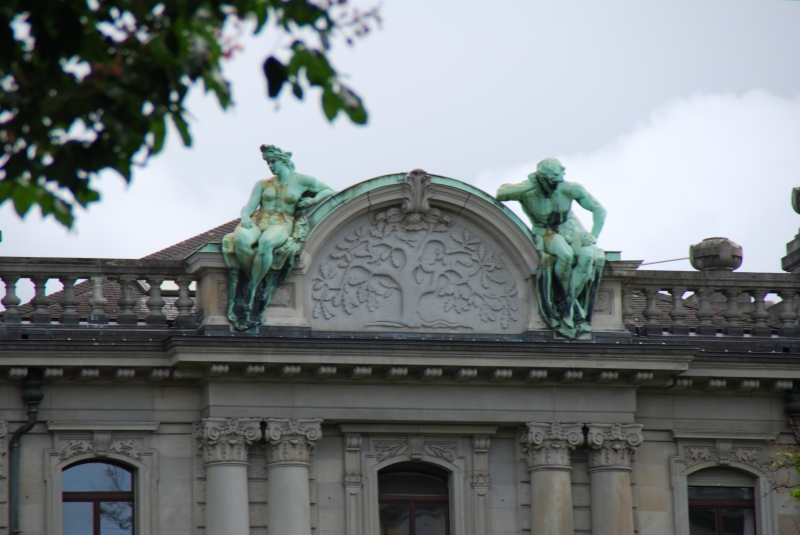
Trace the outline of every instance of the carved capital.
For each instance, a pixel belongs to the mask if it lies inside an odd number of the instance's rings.
[[[266,420],[267,424],[268,456],[268,464],[301,464],[308,465],[310,461],[310,456],[313,449],[313,443],[321,438],[321,419],[298,419],[294,418],[288,419],[271,418]]]
[[[472,487],[478,489],[488,488],[490,484],[490,479],[488,459],[488,454],[491,443],[490,436],[478,435],[472,437],[473,457],[473,469],[471,479]]]
[[[542,470],[570,470],[570,453],[578,446],[584,443],[583,424],[539,423],[529,422],[523,431],[521,440],[528,464],[529,471]]]
[[[589,471],[602,470],[624,470],[629,471],[631,467],[631,460],[634,450],[643,442],[642,425],[638,424],[589,424],[588,438],[589,452]]]
[[[248,447],[261,438],[261,432],[260,419],[246,418],[204,418],[201,423],[197,425],[196,437],[198,441],[198,447],[203,451],[203,459],[206,464],[221,463],[246,463],[248,459]]]
[[[350,486],[354,485],[361,486],[363,478],[361,467],[361,458],[362,436],[359,434],[344,434],[343,437],[345,454],[344,455],[345,468],[344,479],[345,485]]]

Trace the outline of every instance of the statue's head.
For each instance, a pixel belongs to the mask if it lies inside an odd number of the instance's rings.
[[[291,160],[292,152],[286,152],[273,145],[261,145],[260,149],[262,153],[263,158],[274,172],[273,165],[275,162],[279,162],[289,169],[294,170],[295,166]]]
[[[528,179],[532,182],[538,183],[544,194],[547,196],[551,195],[563,180],[565,168],[558,159],[552,158],[546,158],[538,163],[536,171],[528,175]]]

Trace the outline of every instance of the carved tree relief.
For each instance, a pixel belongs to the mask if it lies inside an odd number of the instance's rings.
[[[321,264],[313,279],[312,296],[312,314],[314,318],[329,320],[339,315],[367,314],[371,316],[364,327],[378,329],[449,329],[472,332],[482,323],[498,325],[493,330],[505,330],[518,319],[518,292],[515,282],[506,269],[502,255],[496,253],[476,235],[463,227],[454,225],[450,218],[427,204],[433,187],[423,171],[414,171],[406,177],[406,200],[401,207],[392,208],[376,215],[369,225],[364,225],[348,233]]]

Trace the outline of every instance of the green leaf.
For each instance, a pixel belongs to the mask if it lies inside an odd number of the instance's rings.
[[[180,112],[170,113],[170,117],[171,117],[182,138],[183,142],[186,147],[190,147],[192,143],[192,139],[189,132],[189,128],[187,123]]]
[[[263,70],[268,83],[268,96],[271,98],[277,98],[284,84],[288,78],[288,74],[285,66],[273,56],[269,56],[263,65]],[[302,96],[298,97],[302,99]]]
[[[165,138],[165,119],[163,115],[155,116],[150,123],[149,131],[153,133],[154,137],[154,141],[150,153],[154,155],[159,153],[163,149]]]
[[[322,98],[322,105],[324,113],[329,121],[333,121],[342,105],[341,101],[331,88],[327,88],[323,91]]]

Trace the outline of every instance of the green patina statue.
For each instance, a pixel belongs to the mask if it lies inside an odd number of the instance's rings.
[[[249,202],[241,209],[241,220],[233,232],[222,239],[222,249],[228,270],[229,294],[227,316],[238,330],[247,330],[261,323],[261,314],[270,301],[274,290],[284,282],[294,265],[294,258],[308,235],[308,223],[303,214],[304,210],[316,204],[335,193],[329,186],[310,176],[297,173],[291,159],[292,153],[283,151],[272,145],[262,145],[260,148],[264,159],[275,176],[258,181],[254,187]]]
[[[536,171],[528,175],[528,181],[520,184],[504,184],[499,189],[497,195],[499,201],[517,200],[531,221],[536,246],[541,254],[541,264],[535,281],[541,313],[546,323],[557,332],[571,339],[591,330],[590,321],[605,262],[605,252],[594,244],[604,224],[606,212],[602,205],[579,184],[563,181],[565,168],[557,159],[549,158],[538,163]],[[593,225],[591,233],[584,228],[571,209],[573,199],[593,214]]]

